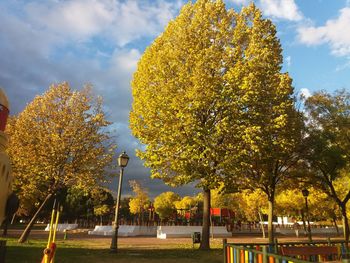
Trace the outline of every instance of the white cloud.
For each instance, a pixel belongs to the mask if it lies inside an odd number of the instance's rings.
[[[137,63],[140,57],[141,57],[141,53],[137,50],[136,49],[132,49],[126,52],[122,52],[118,50],[114,53],[112,59],[113,63],[118,69],[129,73],[130,74],[136,70]]]
[[[113,14],[115,7],[111,1],[81,0],[76,0],[74,1],[60,1],[40,3],[36,2],[30,3],[26,6],[27,13],[29,17],[30,22],[44,29],[49,30],[60,35],[65,35],[66,33],[69,37],[76,38],[82,38],[89,37],[100,32],[109,24],[113,21]]]
[[[300,91],[300,95],[304,98],[306,99],[310,97],[312,95],[310,91],[308,91],[310,90],[306,88],[302,88]]]
[[[318,45],[326,43],[330,45],[332,53],[337,56],[345,56],[350,55],[350,36],[349,32],[350,24],[350,7],[346,7],[340,10],[339,18],[328,20],[324,26],[316,27],[311,26],[307,27],[300,27],[298,30],[298,37],[300,42],[309,45]]]
[[[130,0],[123,1],[115,0],[84,0],[62,1],[34,2],[26,4],[25,8],[29,24],[39,30],[43,30],[60,36],[69,40],[80,41],[85,41],[96,36],[103,36],[107,39],[112,38],[117,45],[122,46],[142,37],[154,36],[161,32],[170,19],[174,17],[182,4],[181,0],[170,2],[163,0],[152,1],[151,3],[142,1]]]
[[[263,11],[266,16],[269,16],[280,19],[284,19],[292,21],[300,21],[303,17],[303,16],[298,7],[294,1],[295,0],[260,0],[260,4]]]
[[[291,65],[291,56],[287,56],[285,59],[285,60],[287,67],[290,67]]]
[[[345,63],[337,66],[335,70],[337,72],[342,71],[348,68],[350,68],[350,57],[349,60]]]
[[[250,2],[248,1],[250,0],[231,0],[231,2],[235,3],[233,4],[241,5],[245,5]]]

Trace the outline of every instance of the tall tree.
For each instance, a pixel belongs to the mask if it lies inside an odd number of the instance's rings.
[[[134,194],[130,199],[129,204],[129,209],[131,214],[138,215],[138,224],[140,225],[142,221],[143,223],[144,211],[147,209],[150,202],[147,190],[144,188],[142,186],[139,182],[135,180],[130,180],[129,183],[131,187]]]
[[[56,85],[52,85],[43,95],[37,97],[19,114],[11,119],[8,131],[10,136],[9,153],[14,165],[14,174],[16,178],[14,187],[22,200],[31,199],[42,203],[18,241],[23,243],[27,238],[38,214],[50,198],[64,188],[72,186],[88,189],[96,186],[101,180],[105,180],[106,168],[110,166],[114,155],[115,146],[107,129],[110,123],[106,119],[102,107],[102,100],[93,96],[88,86],[80,91],[72,91],[67,82]]]
[[[263,19],[260,11],[253,4],[243,9],[236,20],[235,39],[241,45],[234,50],[234,55],[237,59],[236,65],[226,74],[227,84],[230,88],[228,94],[230,98],[236,102],[236,113],[231,117],[236,119],[235,125],[226,127],[232,130],[232,136],[239,137],[239,142],[234,144],[225,144],[232,154],[227,156],[226,163],[237,176],[228,176],[226,185],[253,190],[260,189],[267,197],[269,206],[268,215],[268,231],[269,243],[273,242],[274,236],[272,220],[274,215],[275,196],[278,185],[289,176],[290,169],[299,161],[297,153],[300,148],[302,121],[301,115],[296,111],[293,93],[292,80],[287,73],[281,73],[282,61],[283,61],[281,45],[276,35],[276,29],[270,20]]]
[[[158,213],[161,220],[167,219],[174,215],[176,211],[176,207],[175,205],[177,201],[180,201],[180,196],[173,192],[169,191],[159,194],[154,200],[154,204],[155,212]]]
[[[210,195],[210,189],[215,188],[220,178],[219,164],[222,156],[221,146],[224,141],[225,135],[222,131],[220,123],[228,114],[227,109],[232,102],[225,95],[225,72],[233,65],[231,56],[234,15],[233,10],[227,11],[222,1],[198,0],[194,5],[190,2],[183,7],[178,17],[169,24],[166,29],[147,49],[140,60],[132,82],[133,103],[130,118],[132,132],[143,143],[147,146],[145,150],[138,152],[138,156],[145,160],[145,165],[151,168],[151,177],[163,179],[167,184],[174,186],[189,183],[194,181],[198,182],[197,186],[203,189],[204,195],[203,228],[200,249],[209,249]]]
[[[100,217],[100,225],[103,225],[103,216],[110,214],[113,208],[114,204],[114,200],[112,195],[110,191],[101,187],[97,188],[96,188],[91,191],[91,196],[93,207],[94,214],[99,217]]]
[[[286,74],[281,74],[282,52],[273,24],[269,20],[263,19],[261,13],[253,4],[243,10],[238,14],[231,10],[226,10],[223,1],[199,0],[194,4],[189,3],[182,9],[178,17],[168,25],[166,29],[143,54],[132,82],[134,100],[130,117],[133,134],[146,145],[146,149],[137,153],[151,169],[152,177],[162,179],[172,186],[196,181],[204,194],[202,240],[200,249],[209,249],[209,226],[210,190],[217,188],[222,177],[226,177],[229,184],[236,181],[236,174],[247,179],[241,182],[253,188],[261,188],[268,196],[270,207],[269,239],[273,241],[272,221],[275,187],[289,165],[285,160],[289,160],[295,147],[296,119],[292,95],[291,78]]]
[[[350,93],[345,91],[338,91],[333,95],[323,92],[319,92],[308,98],[305,105],[308,118],[308,136],[305,140],[305,146],[308,150],[305,157],[311,171],[309,179],[314,186],[320,189],[336,202],[340,209],[343,218],[344,236],[346,242],[349,242],[349,225],[346,206],[350,198]]]

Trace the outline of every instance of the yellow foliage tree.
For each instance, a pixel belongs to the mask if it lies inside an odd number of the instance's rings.
[[[170,191],[159,194],[154,200],[154,204],[155,212],[159,214],[160,219],[162,220],[166,219],[170,217],[174,214],[176,209],[175,205],[177,201],[180,201],[180,196],[173,192]]]
[[[276,35],[276,30],[271,21],[263,18],[261,13],[253,4],[243,9],[236,20],[235,38],[241,45],[233,50],[233,56],[237,59],[236,66],[231,68],[225,76],[227,80],[227,86],[230,87],[228,95],[232,100],[236,101],[235,113],[231,118],[238,120],[233,124],[227,123],[227,129],[232,130],[232,137],[239,138],[236,144],[227,144],[227,151],[232,153],[226,157],[226,164],[234,174],[239,176],[227,176],[226,185],[254,191],[259,188],[266,196],[269,204],[268,217],[268,235],[270,244],[274,239],[272,220],[274,215],[274,209],[276,190],[279,184],[289,177],[291,168],[296,164],[299,158],[297,154],[300,148],[302,121],[301,114],[297,112],[294,105],[295,101],[293,94],[292,80],[287,73],[281,73],[282,61],[283,61],[281,45]]]
[[[343,220],[344,238],[346,242],[349,242],[350,230],[347,213],[347,205],[350,199],[350,125],[350,93],[344,90],[342,91],[337,91],[333,94],[329,94],[325,92],[319,92],[314,94],[306,100],[305,106],[308,118],[308,137],[305,138],[305,146],[307,150],[305,157],[310,175],[308,179],[311,184],[325,193],[330,198],[332,198],[339,208],[341,212]]]
[[[174,203],[177,210],[178,209],[189,210],[197,204],[197,200],[193,197],[189,196],[184,196],[181,200],[177,201]]]
[[[144,189],[140,183],[134,180],[130,181],[129,182],[129,183],[131,187],[134,194],[134,196],[130,198],[129,205],[129,210],[131,214],[139,215],[138,216],[138,222],[140,225],[142,220],[143,222],[143,216],[145,209],[147,209],[150,202],[148,195],[148,193],[146,189]]]
[[[230,114],[228,109],[231,102],[225,95],[225,86],[224,76],[226,71],[232,66],[231,47],[233,32],[234,14],[233,10],[227,11],[222,1],[198,0],[194,5],[190,2],[183,7],[178,17],[169,24],[164,32],[147,49],[140,60],[132,82],[132,91],[134,99],[130,116],[130,123],[133,134],[143,143],[147,146],[145,151],[139,151],[138,156],[145,160],[145,165],[151,168],[151,177],[163,179],[169,185],[178,185],[198,181],[204,193],[203,229],[200,249],[209,249],[209,227],[210,189],[215,188],[220,180],[220,171],[219,167],[225,135],[221,128],[221,121]]]
[[[35,221],[36,217],[49,199],[63,188],[73,186],[89,190],[105,180],[106,168],[111,166],[114,154],[115,145],[106,129],[110,124],[106,119],[102,107],[102,102],[100,98],[96,98],[92,95],[90,86],[78,91],[73,91],[66,82],[56,85],[52,85],[47,92],[37,97],[19,114],[11,118],[7,131],[10,136],[10,140],[8,152],[13,162],[15,179],[14,184],[14,189],[18,194],[23,203],[41,203],[18,242],[24,242],[29,234],[32,225]]]
[[[268,197],[271,207],[269,230],[269,239],[273,241],[272,222],[275,187],[290,164],[291,154],[298,139],[295,135],[297,118],[293,104],[291,80],[288,74],[281,74],[282,52],[273,24],[269,20],[263,19],[261,13],[253,4],[238,13],[226,9],[222,0],[199,0],[195,3],[185,5],[176,19],[169,23],[166,29],[147,49],[140,60],[132,82],[133,103],[130,118],[132,132],[146,147],[144,151],[139,151],[138,155],[145,161],[145,165],[151,168],[151,177],[163,179],[169,185],[179,185],[195,181],[203,189],[204,199],[201,249],[209,249],[209,227],[210,189],[216,189],[224,176],[227,184],[237,183],[237,175],[242,178],[241,183],[253,189],[261,188]]]
[[[284,216],[291,215],[298,215],[300,210],[304,209],[305,205],[304,197],[303,196],[300,189],[287,189],[279,193],[276,197],[276,209],[279,213],[281,215],[286,215]]]

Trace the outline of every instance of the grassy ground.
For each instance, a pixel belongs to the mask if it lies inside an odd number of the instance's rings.
[[[118,254],[112,254],[109,249],[111,238],[91,236],[84,232],[69,233],[69,240],[63,240],[63,233],[59,232],[57,235],[57,244],[56,263],[112,263],[116,262],[121,263],[190,263],[198,262],[209,263],[223,263],[222,238],[211,239],[211,251],[199,251],[197,243],[195,249],[192,248],[192,242],[190,238],[174,238],[163,240],[152,237],[118,238],[118,244],[119,250]],[[22,231],[21,229],[11,229],[7,239],[7,250],[6,263],[37,263],[41,261],[43,250],[46,246],[48,232],[40,230],[32,230],[29,242],[22,244],[16,242]],[[228,243],[256,243],[267,242],[267,239],[263,239],[260,235],[236,235],[228,239]],[[278,237],[279,242],[306,241],[306,237],[297,238],[294,236],[286,237]],[[326,240],[326,237],[314,237],[315,240],[318,239]]]
[[[166,263],[178,263],[207,262],[218,263],[223,261],[222,247],[218,244],[212,244],[213,249],[209,251],[200,251],[197,249],[192,249],[192,245],[188,244],[175,244],[159,245],[149,244],[133,246],[133,244],[120,244],[118,254],[111,253],[109,249],[109,241],[105,239],[88,240],[81,239],[77,240],[59,240],[57,243],[58,249],[56,255],[55,262],[60,263],[91,263],[113,262],[124,263],[149,263],[153,262]],[[28,263],[41,262],[43,248],[47,245],[44,239],[31,240],[29,243],[22,244],[18,244],[16,239],[7,239],[7,246],[6,263]]]

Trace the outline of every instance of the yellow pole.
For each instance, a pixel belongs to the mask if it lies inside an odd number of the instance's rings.
[[[55,242],[56,234],[58,226],[59,217],[60,213],[59,209],[59,205],[58,204],[57,211],[55,225],[54,231],[53,234],[52,242],[54,243]],[[54,260],[55,254],[54,254],[52,259],[50,263],[54,263]]]
[[[56,234],[58,226],[59,216],[60,213],[58,209],[57,211],[56,218],[55,226],[54,228],[52,242],[55,242]]]
[[[54,218],[55,216],[55,208],[53,208],[51,216],[50,224],[49,229],[49,235],[48,240],[47,247],[48,249],[51,242],[52,231]]]
[[[53,223],[55,215],[55,207],[56,201],[55,199],[54,203],[51,216],[49,230],[49,234],[47,246],[46,248],[48,249],[50,246],[52,234]],[[48,255],[46,254],[44,255],[45,259],[45,263],[49,263],[48,260]]]

